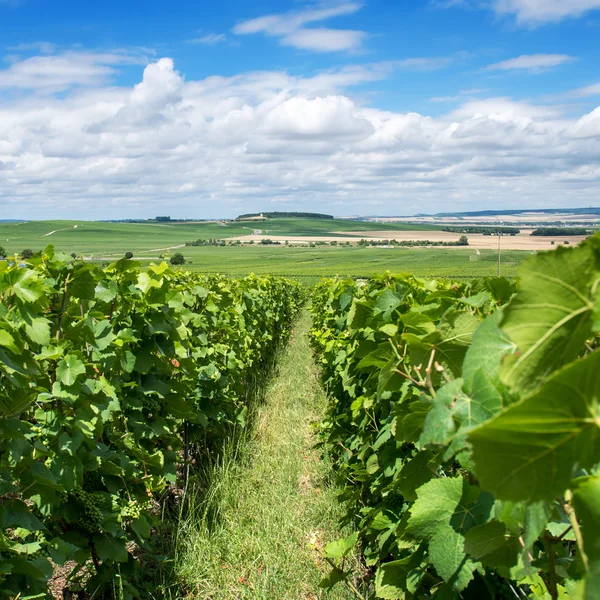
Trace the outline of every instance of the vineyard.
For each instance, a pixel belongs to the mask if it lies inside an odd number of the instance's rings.
[[[228,280],[217,276],[203,277],[172,271],[164,264],[140,272],[139,263],[123,259],[102,270],[81,262],[59,260],[50,248],[29,266],[0,264],[0,598],[46,598],[53,579],[65,568],[71,589],[85,589],[95,597],[142,597],[148,594],[143,573],[165,558],[156,555],[159,541],[153,531],[160,520],[162,507],[184,482],[194,447],[204,453],[219,445],[235,423],[243,423],[249,399],[266,374],[279,345],[285,341],[304,294],[297,283],[268,277]]]
[[[324,424],[325,448],[333,457],[349,521],[355,525],[356,533],[326,547],[330,558],[339,561],[323,585],[329,586],[348,577],[342,560],[358,544],[375,576],[375,597],[389,599],[430,598],[596,598],[600,583],[600,478],[596,472],[600,457],[600,353],[597,349],[600,249],[597,236],[577,249],[538,254],[523,265],[518,286],[502,278],[461,283],[419,280],[411,276],[383,276],[364,283],[350,280],[325,281],[318,286],[313,301],[312,344],[323,370],[323,380],[331,399]]]
[[[351,534],[325,544],[318,564],[330,565],[319,594],[345,587],[356,597],[391,599],[594,599],[600,586],[600,363],[596,337],[600,331],[600,239],[596,236],[579,246],[531,256],[522,265],[517,279],[487,278],[461,281],[386,274],[367,279],[323,279],[310,293],[312,326],[308,334],[328,401],[318,429],[322,456],[332,464],[340,499],[346,514],[340,526]],[[0,263],[0,598],[155,598],[155,583],[150,576],[171,560],[161,532],[201,463],[218,454],[235,432],[247,425],[251,405],[269,377],[309,292],[297,282],[270,276],[234,278],[198,274],[122,259],[103,269],[76,259],[66,261],[50,248],[24,264]],[[243,586],[251,574],[236,574]]]

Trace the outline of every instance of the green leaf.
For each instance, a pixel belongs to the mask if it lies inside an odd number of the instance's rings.
[[[485,424],[471,431],[468,437],[472,445],[476,473],[483,488],[491,491],[500,499],[532,502],[538,500],[550,500],[562,494],[568,487],[576,468],[589,468],[597,461],[600,454],[600,352],[596,352],[583,359],[567,366],[546,382],[538,392],[513,405]]]
[[[555,370],[572,361],[579,356],[592,329],[592,318],[597,291],[599,274],[596,265],[596,260],[589,244],[580,247],[568,249],[560,247],[555,251],[538,254],[526,261],[520,269],[520,282],[518,291],[506,309],[502,327],[518,348],[518,353],[507,357],[501,369],[502,380],[518,391],[534,389]]]
[[[498,327],[503,317],[502,312],[498,311],[485,320],[474,333],[472,343],[466,353],[462,369],[462,377],[464,381],[464,389],[469,394],[473,392],[474,380],[477,375],[483,375],[495,388],[500,386],[499,375],[500,367],[503,357],[516,350],[516,346],[507,335]]]
[[[155,288],[160,288],[162,284],[162,278],[156,279],[151,276],[146,272],[143,272],[138,275],[137,287],[141,289],[144,294],[147,294],[150,289]]]
[[[45,347],[50,343],[50,322],[45,318],[33,318],[25,322],[25,327],[26,333],[30,340]]]
[[[452,478],[440,478],[430,481],[422,486],[417,491],[417,499],[412,506],[410,511],[411,515],[406,530],[408,534],[419,540],[433,536],[442,524],[449,523],[463,495],[463,480],[461,476]]]
[[[347,538],[334,541],[326,545],[324,549],[325,556],[334,559],[340,559],[346,556],[356,544],[358,540],[358,533],[354,532]]]
[[[84,364],[75,354],[68,354],[66,357],[58,362],[56,373],[57,378],[63,385],[70,386],[74,384],[79,376],[86,373],[86,369]]]
[[[131,527],[134,532],[138,535],[141,540],[147,540],[150,536],[151,530],[150,526],[148,522],[144,516],[140,516],[131,523]]]
[[[72,280],[68,286],[68,292],[73,298],[85,300],[95,300],[95,295],[96,281],[92,271],[94,267],[90,265],[83,265],[78,267],[72,276]]]
[[[14,292],[24,303],[33,303],[40,299],[45,294],[46,289],[38,273],[30,269],[24,268],[12,273],[16,273],[16,279],[12,286]]]
[[[458,311],[451,307],[444,314],[436,330],[422,338],[422,348],[415,344],[412,348],[415,364],[427,365],[430,358],[431,351],[435,349],[435,360],[456,376],[460,375],[461,368],[467,349],[471,343],[473,334],[480,323],[480,319],[469,312]]]
[[[126,562],[128,558],[128,553],[123,539],[116,538],[109,534],[95,535],[93,539],[98,558],[103,561],[112,560],[110,561]]]
[[[4,330],[0,329],[0,346],[6,347],[12,352],[16,354],[19,353],[19,350],[15,344],[15,341],[12,335],[8,332]]]
[[[510,568],[516,566],[521,548],[519,537],[508,530],[505,524],[498,521],[490,521],[469,530],[465,536],[465,550],[471,558],[493,568],[501,569],[505,577],[509,575]]]
[[[391,337],[392,337],[397,334],[398,330],[398,329],[397,325],[390,323],[380,326],[379,331],[380,331]]]
[[[388,288],[387,288],[378,296],[375,306],[376,310],[380,311],[383,315],[384,320],[389,320],[394,310],[401,305],[403,298]]]
[[[585,592],[585,600],[594,600],[597,596],[600,585],[600,476],[576,478],[573,482],[573,504],[576,511],[577,519],[581,521],[584,551],[589,562],[589,569],[586,577]]]
[[[434,461],[435,456],[430,450],[426,450],[419,453],[414,457],[404,463],[396,481],[398,489],[405,499],[411,501],[416,500],[417,496],[417,489],[434,478],[434,474],[437,466]]]
[[[371,302],[364,300],[354,300],[348,313],[347,322],[348,328],[355,329],[359,329],[365,327],[372,315],[372,311]]]
[[[408,579],[413,570],[417,568],[422,563],[425,547],[423,543],[415,553],[401,560],[388,562],[380,565],[376,573],[375,581],[376,591],[376,597],[388,600],[402,600],[406,598],[406,591],[408,587]]]
[[[429,543],[429,558],[439,576],[457,592],[464,590],[473,578],[475,570],[481,570],[480,565],[467,557],[464,547],[464,537],[445,523],[439,527]]]

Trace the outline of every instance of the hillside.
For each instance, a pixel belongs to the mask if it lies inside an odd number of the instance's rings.
[[[59,252],[93,254],[119,254],[129,251],[136,253],[166,249],[199,239],[226,239],[247,235],[256,231],[254,224],[230,221],[216,222],[144,223],[130,223],[83,221],[30,221],[15,223],[0,223],[0,240],[9,253],[20,252],[25,248],[39,250],[52,243]],[[339,236],[340,232],[359,235],[368,231],[394,231],[437,230],[432,226],[418,226],[403,224],[384,224],[357,222],[334,219],[306,218],[276,218],[257,224],[265,234],[289,236]]]

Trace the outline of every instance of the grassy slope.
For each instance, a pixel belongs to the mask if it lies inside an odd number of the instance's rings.
[[[258,409],[253,434],[243,449],[241,462],[234,460],[230,453],[212,473],[213,485],[204,504],[199,505],[188,520],[181,522],[178,535],[179,547],[176,562],[177,573],[188,593],[185,598],[238,599],[246,598],[277,599],[314,599],[324,597],[317,584],[328,569],[314,548],[336,538],[336,523],[341,510],[334,493],[325,480],[329,467],[314,448],[313,423],[321,418],[326,400],[318,382],[306,335],[310,323],[308,315],[304,313],[279,364],[279,372],[267,390],[265,403]],[[329,598],[351,598],[345,587],[339,586]]]
[[[180,224],[158,223],[112,223],[81,221],[33,221],[21,223],[0,223],[0,242],[10,253],[19,252],[26,248],[38,250],[52,243],[58,251],[104,255],[112,253],[121,254],[127,251],[138,253],[180,244],[198,239],[218,238],[223,239],[250,234],[255,227],[274,235],[328,235],[336,231],[359,233],[371,230],[407,230],[415,227],[399,224],[383,224],[356,222],[341,220],[297,219],[277,219],[259,223],[245,222],[233,222],[222,225],[218,223],[184,223]],[[49,236],[45,235],[52,231],[57,232]]]

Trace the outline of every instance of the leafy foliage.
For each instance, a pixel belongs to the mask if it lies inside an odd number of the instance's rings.
[[[183,473],[183,429],[203,452],[226,436],[234,423],[242,422],[248,396],[265,372],[278,345],[286,339],[293,318],[303,300],[303,291],[297,283],[281,279],[252,277],[236,280],[174,272],[164,263],[141,271],[139,263],[124,258],[103,270],[79,261],[64,261],[49,248],[26,267],[0,262],[0,598],[47,597],[47,584],[56,567],[69,566],[69,584],[95,590],[95,598],[109,593],[118,572],[124,598],[145,597],[143,578],[135,576],[141,565],[163,560],[155,552],[155,528],[160,518],[159,498],[166,498]]]
[[[595,236],[579,247],[535,255],[523,265],[519,285],[500,279],[455,282],[386,275],[368,281],[330,280],[317,285],[313,301],[312,342],[330,398],[328,414],[322,426],[325,446],[334,459],[349,520],[356,525],[366,564],[376,569],[374,596],[380,598],[592,598],[598,588],[599,558],[597,550],[600,444],[600,353],[597,349],[600,239]]]

